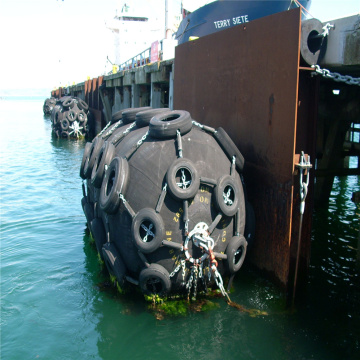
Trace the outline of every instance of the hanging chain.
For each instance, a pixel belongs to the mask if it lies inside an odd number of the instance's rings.
[[[110,122],[106,124],[106,125],[101,131],[98,135],[99,136],[101,136],[104,132],[104,130],[105,132],[110,125],[111,125],[111,120]]]
[[[360,78],[355,78],[348,75],[342,75],[339,73],[335,72],[331,72],[327,69],[321,69],[319,65],[313,65],[310,67],[315,68],[315,72],[311,73],[315,75],[319,74],[323,76],[324,78],[331,79],[337,82],[344,82],[345,84],[352,85],[356,85],[360,86]]]

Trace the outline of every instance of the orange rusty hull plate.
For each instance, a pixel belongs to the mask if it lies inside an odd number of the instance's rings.
[[[295,147],[300,45],[300,10],[296,9],[260,19],[180,45],[176,48],[174,86],[174,109],[187,109],[196,121],[215,127],[223,127],[232,138],[244,156],[246,161],[244,172],[249,198],[254,206],[257,224],[254,247],[250,253],[250,259],[257,267],[272,272],[282,284],[287,285],[289,273],[293,190],[293,162]]]

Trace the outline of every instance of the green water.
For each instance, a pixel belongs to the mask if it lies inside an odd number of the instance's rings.
[[[246,267],[237,275],[231,299],[250,309],[257,309],[268,312],[267,316],[252,317],[229,306],[221,299],[214,300],[220,307],[205,313],[193,312],[184,317],[166,317],[161,321],[157,320],[140,296],[122,296],[104,285],[108,275],[102,270],[85,230],[85,220],[80,203],[82,196],[79,168],[85,142],[52,139],[50,121],[42,115],[43,98],[11,98],[0,101],[0,120],[2,130],[0,134],[1,216],[1,359],[228,359],[360,359],[360,290],[359,271],[356,264],[360,209],[350,200],[352,192],[360,189],[359,177],[336,178],[328,209],[318,210],[314,215],[314,223],[311,265],[308,286],[294,312],[286,311],[284,295],[275,286]]]

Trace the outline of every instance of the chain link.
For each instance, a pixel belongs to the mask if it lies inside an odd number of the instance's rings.
[[[182,264],[180,261],[179,263],[175,269],[173,270],[169,276],[171,278],[179,271],[182,265]]]
[[[137,143],[137,147],[140,147],[147,137],[149,133],[149,131],[147,131]]]
[[[360,78],[355,78],[348,75],[342,75],[339,73],[335,72],[331,72],[327,69],[321,69],[319,65],[312,65],[311,67],[315,69],[315,73],[314,71],[313,74],[319,74],[323,76],[324,78],[331,79],[337,82],[343,82],[346,84],[351,85],[355,85],[360,86]]]
[[[99,136],[101,136],[107,129],[111,124],[111,120],[108,124],[107,122],[107,125],[102,129],[98,135]]]

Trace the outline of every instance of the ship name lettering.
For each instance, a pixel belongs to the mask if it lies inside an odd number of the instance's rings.
[[[224,20],[214,21],[215,27],[216,28],[218,29],[221,28],[230,26],[230,19],[226,19]]]
[[[242,23],[249,22],[248,17],[248,15],[242,15],[244,16],[240,16],[232,18],[233,24],[234,25],[240,24]]]

